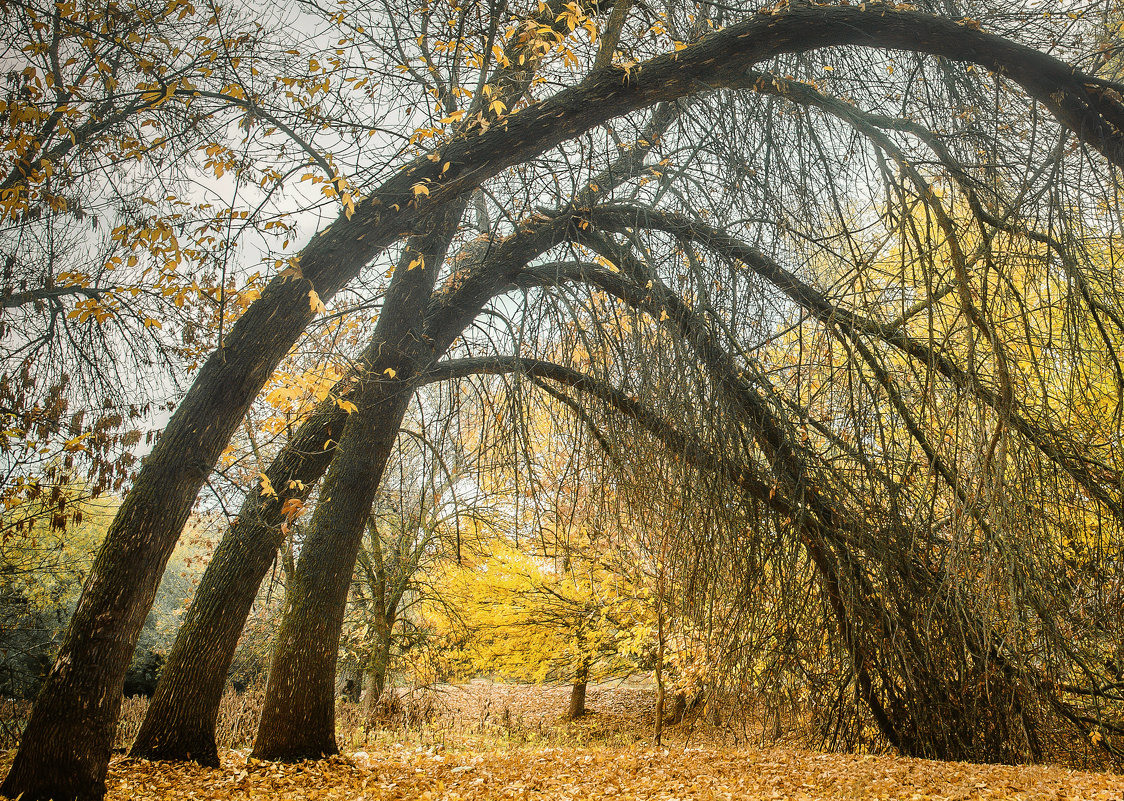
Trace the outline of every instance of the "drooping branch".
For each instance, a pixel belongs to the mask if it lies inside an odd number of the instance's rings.
[[[824,324],[861,332],[888,344],[922,364],[927,365],[959,387],[969,390],[979,399],[993,408],[999,408],[1003,403],[994,390],[981,383],[978,377],[955,364],[948,357],[911,337],[898,326],[884,324],[845,309],[834,303],[821,292],[786,269],[762,252],[699,220],[671,212],[647,208],[618,206],[592,209],[587,213],[596,226],[611,231],[644,228],[663,231],[684,240],[694,241],[723,256],[740,262],[771,283]],[[1048,458],[1060,467],[1120,520],[1124,521],[1124,506],[1111,490],[1092,476],[1084,464],[1066,453],[1046,431],[1012,407],[1008,412],[1010,424]]]
[[[857,635],[841,586],[839,573],[828,543],[838,536],[834,523],[821,519],[815,509],[806,504],[807,487],[797,487],[795,495],[790,495],[791,486],[764,478],[756,467],[744,462],[737,463],[717,454],[689,432],[680,430],[646,405],[600,379],[553,362],[515,357],[484,357],[452,360],[435,364],[425,376],[424,381],[439,381],[479,374],[500,374],[522,372],[572,388],[597,399],[615,411],[631,419],[674,454],[696,469],[723,477],[747,497],[755,500],[787,520],[799,521],[801,541],[813,559],[824,583],[824,590],[851,659],[862,697],[887,740],[896,747],[902,744],[895,725],[873,686],[869,659]]]

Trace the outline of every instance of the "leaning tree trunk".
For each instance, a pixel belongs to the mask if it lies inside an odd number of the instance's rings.
[[[370,513],[373,498],[411,396],[411,389],[402,381],[385,382],[380,404],[361,398],[358,411],[351,415],[322,488],[323,499],[316,508],[286,599],[286,608],[278,635],[267,685],[265,703],[252,754],[257,759],[292,761],[335,754],[335,680],[338,645],[352,574],[366,516]]]
[[[457,223],[464,205],[454,205],[444,212],[446,219],[437,221],[428,237],[420,237],[404,254],[397,273],[411,276],[389,294],[375,334],[386,344],[354,397],[359,410],[349,416],[306,536],[273,656],[263,712],[252,753],[259,759],[293,760],[335,753],[334,722],[334,680],[336,656],[349,585],[374,497],[416,381],[427,379],[421,375],[447,348],[490,298],[530,261],[564,236],[571,219],[566,216],[522,228],[500,246],[488,245],[480,257],[488,263],[466,273],[453,292],[443,293],[425,316],[436,267],[408,270],[411,253],[424,253],[426,265],[440,265],[449,242],[448,230]],[[478,255],[470,251],[469,262]]]
[[[285,498],[305,496],[326,468],[336,445],[324,447],[325,441],[338,439],[347,417],[331,399],[322,404],[274,460],[266,472],[279,497],[270,500],[257,491],[249,494],[232,526],[211,559],[167,661],[131,755],[143,758],[169,760],[190,759],[206,765],[218,764],[214,728],[228,671],[244,624],[262,579],[271,565],[280,540],[281,507]],[[562,238],[568,218],[538,224],[533,231],[522,231],[501,244],[489,244],[489,266],[479,266],[458,289],[430,313],[425,336],[433,348],[432,358],[439,356],[489,299],[530,260]],[[384,346],[382,338],[376,337],[358,361],[360,366],[369,365]],[[350,376],[332,391],[338,397],[351,397]],[[305,488],[303,492],[288,489],[290,480],[300,481]]]
[[[121,701],[125,674],[166,564],[199,491],[260,388],[311,320],[309,289],[326,302],[378,252],[435,209],[443,207],[494,174],[609,119],[657,101],[659,92],[640,96],[623,92],[619,80],[607,79],[581,85],[520,115],[518,122],[444,146],[439,159],[418,158],[357,207],[351,218],[343,215],[308,244],[300,256],[300,279],[275,279],[234,325],[220,348],[207,360],[143,466],[110,526],[60,648],[55,665],[45,679],[0,794],[31,800],[101,799]],[[421,181],[433,187],[428,197],[419,199],[411,189]],[[603,93],[617,102],[589,102]]]
[[[221,358],[213,357],[206,363],[152,453],[145,460],[132,489],[117,512],[93,566],[57,658],[40,691],[13,764],[0,793],[30,799],[92,799],[101,797],[121,701],[125,674],[165,566],[200,487],[268,375],[310,320],[307,300],[294,285],[274,283],[232,329]]]
[[[412,238],[400,259],[395,275],[404,277],[389,292],[374,335],[383,345],[353,394],[356,410],[348,416],[301,550],[296,573],[291,581],[268,680],[263,711],[253,750],[254,758],[276,760],[315,758],[336,753],[335,730],[335,679],[338,645],[352,576],[373,501],[413,392],[416,376],[435,358],[435,344],[426,335],[424,314],[430,300],[438,271],[466,205],[462,202],[445,209],[427,234]],[[415,258],[421,258],[421,266],[415,268]]]
[[[257,492],[249,494],[236,521],[213,556],[162,674],[162,678],[130,755],[152,759],[192,759],[206,765],[218,766],[214,729],[226,675],[255,595],[279,547],[283,500],[293,497],[303,500],[326,470],[334,452],[334,434],[343,428],[345,415],[331,399],[321,405],[265,473],[278,494],[270,499]],[[533,257],[557,241],[560,224],[539,224],[535,230],[525,230],[491,254],[506,270],[477,269],[464,284],[433,311],[426,334],[433,348],[430,360],[440,355],[497,289]],[[459,201],[441,211],[430,224],[430,232],[410,239],[405,251],[423,253],[422,270],[428,262],[429,287],[454,235],[466,201]],[[388,328],[380,324],[370,345],[358,361],[359,370],[370,369],[376,356],[382,352]],[[410,313],[395,312],[393,303],[408,296],[415,302],[417,319],[422,319],[422,295],[398,292],[388,298],[385,319],[409,319]],[[516,71],[504,89],[516,96],[527,90],[530,62]],[[381,693],[390,652],[388,642],[383,666],[372,669],[378,690],[375,701]],[[356,376],[348,376],[333,388],[333,397],[348,397]],[[404,256],[399,275],[411,272],[410,255]],[[289,490],[291,481],[303,490]]]
[[[278,495],[269,497],[256,490],[248,493],[236,517],[212,557],[166,661],[143,722],[129,755],[152,760],[193,760],[205,766],[219,767],[215,733],[216,720],[229,669],[245,622],[262,581],[274,561],[281,542],[282,503],[289,498],[304,499],[326,469],[346,415],[332,399],[321,404],[276,457],[265,473]],[[337,385],[335,395],[345,395],[344,387]],[[305,489],[288,489],[294,481]]]

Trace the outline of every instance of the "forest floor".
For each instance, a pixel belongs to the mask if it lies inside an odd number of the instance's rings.
[[[1124,800],[1124,776],[1036,766],[1002,766],[939,762],[886,756],[815,753],[786,744],[764,747],[748,728],[732,735],[687,723],[669,728],[665,748],[651,746],[652,694],[649,688],[621,685],[591,686],[587,702],[592,714],[574,723],[562,721],[569,689],[474,683],[465,687],[448,687],[422,698],[405,699],[397,717],[424,716],[428,721],[423,727],[385,727],[365,734],[348,725],[349,709],[341,707],[341,732],[350,731],[340,757],[296,764],[259,763],[248,758],[248,749],[224,750],[220,770],[115,757],[108,776],[109,801],[146,801],[158,799],[245,799],[380,801],[392,799],[459,801],[494,799],[613,799],[708,801],[712,799],[1021,799]]]

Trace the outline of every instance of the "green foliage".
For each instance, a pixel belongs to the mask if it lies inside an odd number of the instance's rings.
[[[115,497],[83,500],[74,517],[79,522],[60,529],[41,517],[31,526],[8,527],[8,536],[0,542],[0,694],[23,698],[33,697],[55,654],[96,555],[119,503]],[[210,544],[196,521],[174,552],[141,635],[127,681],[126,694],[150,694],[163,659],[191,595]],[[16,507],[11,514],[23,514]]]

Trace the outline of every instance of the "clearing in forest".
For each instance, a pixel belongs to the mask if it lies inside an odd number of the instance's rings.
[[[582,722],[564,724],[550,710],[564,709],[564,689],[474,684],[447,690],[432,729],[402,735],[411,742],[377,743],[328,760],[287,764],[248,760],[247,750],[224,751],[221,769],[119,758],[110,765],[107,801],[144,801],[171,798],[307,799],[467,801],[471,799],[642,799],[652,801],[730,799],[1060,799],[1115,801],[1124,798],[1124,776],[1043,766],[1007,766],[941,762],[885,756],[817,753],[790,746],[722,745],[703,726],[693,730],[688,722],[669,730],[671,745],[653,748],[646,734],[652,711],[638,688],[591,687],[592,716]],[[505,725],[521,736],[504,738]],[[586,746],[558,745],[566,739]]]

